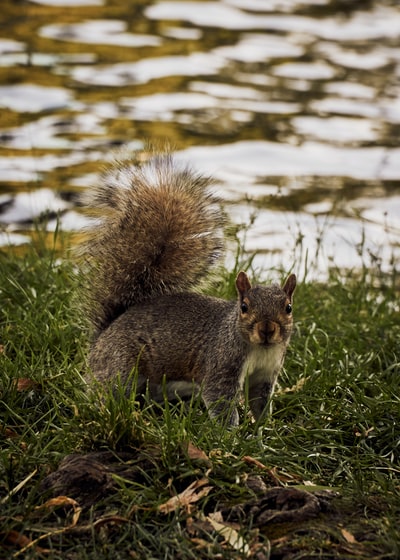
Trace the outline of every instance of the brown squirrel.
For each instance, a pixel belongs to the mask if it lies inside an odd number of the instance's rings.
[[[224,218],[218,199],[208,190],[213,181],[176,162],[170,154],[154,155],[145,163],[138,165],[133,161],[118,162],[103,178],[100,184],[86,193],[86,207],[100,217],[83,246],[83,255],[88,264],[90,320],[94,331],[89,354],[89,365],[94,375],[100,382],[113,383],[119,374],[125,383],[134,367],[138,368],[137,392],[148,390],[154,399],[162,398],[164,385],[168,397],[187,396],[200,389],[203,400],[212,418],[222,412],[230,425],[238,425],[239,417],[235,404],[244,386],[248,387],[249,406],[256,420],[263,419],[282,365],[293,327],[292,298],[296,283],[295,275],[291,274],[283,286],[252,286],[245,272],[239,272],[236,281],[237,301],[229,301],[200,294],[193,290],[222,255]]]

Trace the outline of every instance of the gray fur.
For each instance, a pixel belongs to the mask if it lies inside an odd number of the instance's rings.
[[[290,275],[284,286],[251,286],[245,272],[240,272],[236,280],[237,300],[231,302],[198,294],[191,291],[207,273],[221,253],[223,242],[221,235],[225,220],[214,196],[208,191],[211,181],[184,168],[177,168],[169,155],[155,158],[141,168],[130,165],[120,165],[89,195],[90,207],[103,213],[104,217],[92,231],[84,247],[83,255],[89,257],[89,303],[94,334],[89,357],[89,365],[98,381],[112,384],[118,373],[125,382],[134,367],[138,366],[138,390],[149,388],[155,398],[160,398],[164,376],[168,395],[185,394],[199,390],[211,416],[229,413],[228,422],[234,426],[239,422],[235,403],[244,386],[248,384],[250,408],[257,419],[263,418],[285,356],[293,325],[292,313],[289,308],[296,283],[295,275]]]

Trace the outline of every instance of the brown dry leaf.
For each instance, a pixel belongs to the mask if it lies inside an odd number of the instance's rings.
[[[238,531],[231,526],[226,524],[219,521],[212,515],[206,517],[206,520],[210,522],[213,528],[218,534],[222,536],[227,543],[235,550],[241,551],[244,555],[248,557],[250,553],[250,547],[245,541],[243,537],[239,535]]]
[[[274,482],[277,486],[283,486],[287,482],[293,482],[293,480],[300,481],[302,480],[298,475],[290,474],[279,473],[276,466],[271,468],[270,468],[265,465],[260,461],[250,456],[245,456],[241,459],[248,464],[255,466],[261,469],[266,471],[269,476]]]
[[[15,439],[20,437],[20,433],[19,435],[14,429],[7,427],[0,427],[0,436],[3,436],[4,438]],[[24,451],[27,449],[27,445],[25,441],[20,441],[19,444],[20,448]]]
[[[71,523],[67,526],[60,529],[54,530],[42,535],[33,541],[29,540],[18,552],[13,555],[13,557],[17,557],[26,552],[29,548],[35,547],[35,550],[39,550],[39,547],[37,547],[37,543],[44,539],[51,537],[55,535],[64,533],[72,529],[77,525],[82,509],[80,508],[78,503],[74,500],[65,496],[58,496],[60,497],[53,498],[49,500],[43,505],[38,507],[37,509],[43,508],[58,507],[66,506],[67,505],[72,506],[74,511]]]
[[[357,540],[355,539],[354,535],[350,533],[350,532],[343,528],[341,530],[342,535],[348,544],[357,544]]]
[[[188,441],[185,450],[191,460],[197,460],[204,461],[207,465],[211,465],[209,458],[206,453],[199,448],[195,446],[192,442]]]
[[[193,544],[195,544],[197,549],[205,549],[210,548],[210,543],[204,539],[196,537],[194,537],[190,539]]]
[[[0,533],[0,539],[5,547],[17,547],[23,549],[32,545],[33,541],[29,538],[15,530],[11,530],[4,533]],[[45,554],[51,552],[50,550],[39,547],[36,547],[35,549],[37,553]]]
[[[290,539],[289,536],[283,536],[276,539],[271,540],[270,543],[272,547],[277,547],[280,545],[284,545],[288,543]]]
[[[20,392],[28,391],[32,390],[36,390],[40,389],[40,385],[36,382],[28,378],[19,378],[15,380],[15,382],[16,390]]]
[[[296,384],[290,387],[288,387],[282,390],[283,393],[293,393],[298,391],[302,389],[307,379],[308,378],[304,377],[298,380]]]
[[[35,510],[56,508],[69,506],[76,510],[80,507],[77,501],[73,499],[66,496],[58,496],[50,499],[43,504],[35,508]]]
[[[6,438],[13,438],[20,437],[18,436],[20,435],[11,428],[5,427],[1,429],[1,435]]]
[[[275,477],[279,480],[284,483],[296,481],[298,482],[302,482],[302,478],[298,475],[291,473],[286,473],[278,472],[277,466],[273,466],[269,471],[273,477]],[[306,482],[303,483],[306,484]]]
[[[111,515],[109,516],[102,517],[91,523],[84,525],[80,525],[75,527],[71,526],[68,527],[68,531],[74,534],[81,534],[92,533],[94,529],[99,529],[110,524],[113,525],[121,525],[130,523],[129,519],[127,518],[116,515]]]
[[[248,464],[256,466],[261,469],[266,471],[276,485],[281,486],[283,485],[279,477],[277,476],[275,468],[271,469],[269,468],[258,460],[250,456],[245,456],[241,459]]]
[[[189,514],[192,506],[190,505],[196,502],[209,493],[212,488],[211,486],[205,486],[209,483],[207,478],[202,478],[191,483],[187,488],[177,495],[172,497],[166,502],[158,506],[158,510],[160,513],[167,514],[174,511],[179,508],[184,507]]]
[[[222,512],[217,510],[217,511],[211,513],[205,518],[208,519],[210,522],[210,519],[219,523],[223,523],[223,517]]]
[[[245,462],[252,465],[256,466],[261,469],[265,470],[269,470],[267,466],[262,463],[257,459],[254,458],[250,456],[245,456],[241,459]]]
[[[122,525],[130,522],[128,518],[116,515],[110,515],[100,518],[93,523],[93,527],[98,527],[109,524]]]
[[[369,436],[370,432],[374,431],[375,428],[374,427],[370,427],[372,428],[357,430],[359,429],[355,429],[355,436],[357,437],[361,437],[366,438]]]

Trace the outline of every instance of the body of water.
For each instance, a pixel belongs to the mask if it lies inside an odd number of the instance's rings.
[[[311,263],[319,276],[325,274],[329,266],[354,267],[378,262],[383,268],[400,267],[400,4],[394,0],[228,0],[194,1],[54,0],[20,1],[4,0],[0,20],[0,244],[28,242],[32,221],[48,212],[50,229],[56,227],[57,214],[65,230],[77,230],[86,222],[75,206],[76,193],[94,181],[113,150],[123,145],[137,150],[147,141],[167,141],[177,148],[177,157],[191,163],[198,171],[216,176],[217,187],[235,221],[252,225],[246,234],[246,250],[257,253],[256,264],[268,269],[275,266],[300,272]]]

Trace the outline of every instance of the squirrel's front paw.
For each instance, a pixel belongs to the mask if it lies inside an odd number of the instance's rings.
[[[220,425],[225,426],[229,428],[237,427],[239,424],[239,414],[237,409],[232,404],[230,405],[218,403],[214,403],[207,406],[209,415],[213,420],[217,420]]]

